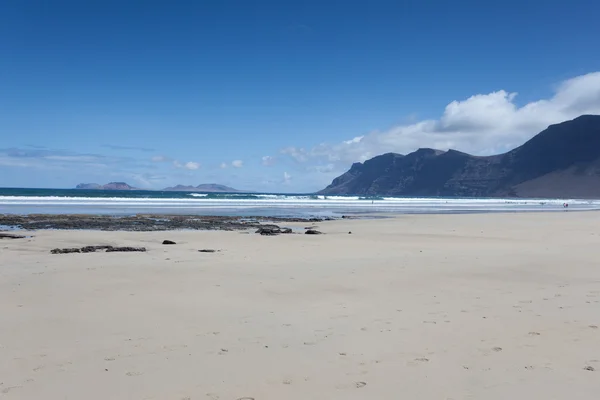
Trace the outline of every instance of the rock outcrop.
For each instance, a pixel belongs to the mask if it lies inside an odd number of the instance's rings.
[[[504,154],[482,157],[470,155],[456,150],[441,151],[432,149],[420,149],[407,155],[389,153],[378,156],[364,162],[353,164],[349,171],[337,178],[318,194],[331,195],[401,196],[516,197],[553,197],[600,198],[600,116],[584,115],[573,120],[550,126],[521,146]]]
[[[124,182],[111,182],[104,185],[100,185],[96,183],[82,183],[77,185],[75,189],[88,190],[138,190],[137,188],[133,187],[128,184]]]
[[[90,253],[95,252],[99,250],[103,250],[106,252],[146,252],[146,248],[142,247],[132,247],[128,246],[120,247],[115,247],[108,245],[98,245],[96,246],[87,246],[80,248],[56,248],[51,250],[51,254],[58,254],[81,253]]]

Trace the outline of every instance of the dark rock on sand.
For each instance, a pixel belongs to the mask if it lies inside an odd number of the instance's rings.
[[[96,246],[87,246],[80,248],[64,248],[62,249],[58,248],[51,250],[51,254],[57,254],[80,253],[90,253],[95,252],[98,250],[104,250],[107,252],[145,252],[147,248],[141,247],[116,247],[105,245],[100,245]]]
[[[106,252],[146,252],[146,248],[144,247],[111,247],[107,249],[106,248]]]
[[[0,233],[0,239],[21,239],[26,238],[26,236],[13,234],[7,233]]]
[[[254,233],[260,233],[258,234],[269,236],[273,236],[281,234],[290,234],[293,232],[291,228],[281,228],[275,225],[269,225],[260,228]]]
[[[169,240],[165,240],[161,243],[164,245],[175,245],[176,243],[176,242]]]
[[[261,227],[254,233],[257,233],[261,235],[272,236],[277,235],[280,233],[280,229],[277,227]]]
[[[96,246],[87,246],[83,247],[80,249],[82,253],[85,253],[94,252],[98,250],[106,250],[112,247],[113,246],[103,245],[100,245]]]
[[[198,250],[198,252],[207,253],[212,253],[217,252],[217,250],[211,249],[200,249],[202,250]]]
[[[323,233],[317,230],[311,229],[305,231],[305,234],[314,235],[318,235]]]
[[[24,215],[0,214],[0,225],[19,227],[25,230],[58,229],[67,230],[76,230],[80,229],[110,231],[162,231],[186,229],[199,230],[246,231],[250,228],[258,229],[265,228],[281,229],[275,224],[281,222],[307,222],[307,219],[297,218],[253,217],[209,216],[187,215],[173,215],[169,216],[148,214],[129,216],[87,215],[52,215],[36,214]],[[311,218],[310,222],[321,222],[323,219],[314,221]]]
[[[51,250],[51,254],[60,254],[77,253],[81,253],[81,249],[77,248],[65,248],[61,249],[58,248]]]

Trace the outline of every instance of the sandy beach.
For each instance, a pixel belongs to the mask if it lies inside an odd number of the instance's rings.
[[[148,232],[36,231],[30,239],[0,240],[0,397],[11,399],[171,399],[175,400],[304,399],[597,399],[600,392],[600,212],[561,212],[532,214],[421,215],[372,220],[343,220],[318,223],[323,235],[284,235],[268,237],[246,232]],[[87,245],[145,246],[147,253],[50,254],[51,248]],[[164,238],[176,241],[176,245],[161,245]],[[214,253],[199,253],[199,249],[221,250]]]

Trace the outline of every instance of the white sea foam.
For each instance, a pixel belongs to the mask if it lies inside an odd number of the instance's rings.
[[[49,210],[55,212],[74,213],[96,212],[104,210],[133,213],[151,210],[154,212],[179,210],[198,213],[222,210],[283,209],[342,212],[385,212],[408,213],[464,212],[511,211],[539,211],[562,210],[565,202],[569,203],[569,209],[600,209],[600,200],[554,199],[549,200],[533,199],[469,199],[447,198],[404,198],[386,197],[379,199],[362,198],[355,196],[315,196],[307,195],[245,194],[225,195],[221,198],[198,193],[191,193],[189,197],[181,198],[170,198],[148,197],[143,198],[127,197],[71,197],[49,196],[0,196],[0,212],[43,212]]]

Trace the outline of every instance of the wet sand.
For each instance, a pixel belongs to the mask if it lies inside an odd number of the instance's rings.
[[[317,223],[324,235],[283,235],[271,237],[242,232],[192,231],[157,232],[31,231],[32,239],[0,239],[0,396],[9,399],[315,399],[596,399],[600,390],[600,271],[598,255],[600,240],[600,213],[593,212],[537,214],[419,215],[377,220],[348,220]],[[50,249],[91,245],[147,247],[145,253],[50,254]],[[161,245],[164,238],[176,241],[177,245]],[[200,249],[222,250],[214,253],[200,253]]]

